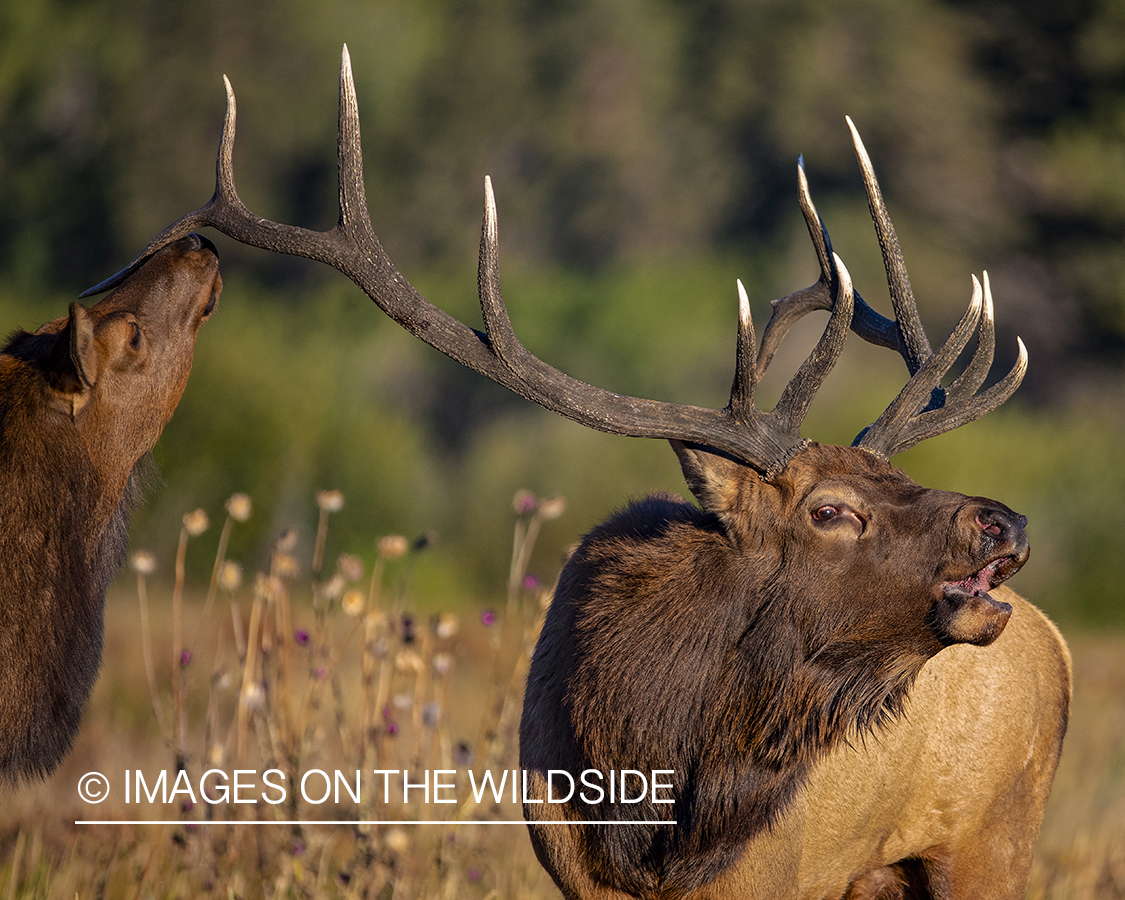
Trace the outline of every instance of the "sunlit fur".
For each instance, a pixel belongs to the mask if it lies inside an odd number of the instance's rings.
[[[173,413],[187,383],[198,328],[213,310],[222,285],[213,246],[192,234],[163,249],[112,294],[87,310],[74,303],[68,316],[45,324],[34,333],[16,332],[0,354],[0,782],[45,775],[53,770],[70,746],[101,662],[104,591],[125,554],[129,508],[137,497],[137,471]]]
[[[663,495],[634,504],[588,534],[565,567],[533,658],[521,727],[521,766],[531,771],[532,797],[544,798],[546,770],[675,769],[675,804],[525,804],[537,855],[567,896],[710,897],[709,887],[741,871],[755,846],[784,831],[811,774],[840,748],[865,746],[898,722],[920,670],[948,644],[991,644],[1003,631],[1012,607],[997,597],[965,597],[942,586],[967,581],[991,562],[1009,576],[1028,558],[1021,517],[994,501],[920,487],[887,461],[861,450],[812,444],[768,483],[748,466],[682,443],[676,446],[688,483],[703,508]],[[540,819],[676,819],[676,826],[535,826]],[[1046,731],[1059,732],[1058,703],[1044,711]],[[871,881],[887,887],[904,879],[873,875]],[[844,888],[866,869],[842,873]],[[800,844],[792,848],[794,892]],[[816,510],[841,511],[818,523]]]

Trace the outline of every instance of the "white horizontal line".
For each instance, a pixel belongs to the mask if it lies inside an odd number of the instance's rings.
[[[333,825],[434,825],[455,826],[478,825],[523,825],[530,824],[522,820],[324,820],[139,820],[75,820],[74,825],[278,825],[282,826]],[[602,820],[567,820],[563,821],[537,822],[531,824],[540,825],[612,825],[616,826],[635,825],[661,826],[678,824],[675,820],[661,821],[628,820],[624,821]]]

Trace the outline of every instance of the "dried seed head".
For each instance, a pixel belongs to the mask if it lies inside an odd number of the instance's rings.
[[[431,622],[431,627],[434,635],[440,639],[445,639],[453,637],[458,632],[460,625],[458,617],[451,613],[441,613],[434,616]]]
[[[275,548],[278,552],[285,553],[289,553],[293,551],[297,544],[299,536],[295,528],[285,528],[279,535],[275,544]]]
[[[295,557],[287,553],[278,553],[274,555],[273,564],[273,571],[278,577],[285,578],[294,578],[300,574],[300,567]]]
[[[447,653],[436,653],[433,658],[432,665],[435,673],[441,676],[445,676],[451,671],[453,664],[453,658],[451,654]]]
[[[411,649],[403,649],[396,655],[395,662],[396,671],[405,674],[420,674],[425,670],[425,665],[421,656],[418,652]]]
[[[244,522],[248,520],[252,511],[252,502],[250,496],[244,493],[234,493],[226,502],[225,507],[230,517],[236,521],[240,522]]]
[[[390,560],[401,558],[409,551],[409,543],[406,538],[401,535],[388,535],[379,539],[376,546],[379,554],[383,559]]]
[[[254,589],[257,596],[263,599],[269,599],[277,597],[282,592],[282,585],[280,579],[263,573],[258,573],[256,576]]]
[[[322,511],[330,513],[340,512],[344,505],[344,495],[338,490],[322,490],[317,493],[316,498],[318,506]]]
[[[219,583],[222,588],[231,593],[240,587],[242,580],[242,570],[238,563],[229,560],[225,560],[222,565],[219,574]]]
[[[342,554],[338,557],[337,566],[337,570],[341,576],[349,582],[355,582],[363,579],[364,569],[364,565],[361,558],[352,554]]]
[[[540,501],[538,510],[540,517],[546,520],[551,520],[556,519],[562,516],[566,509],[566,500],[561,496],[556,496]]]
[[[151,552],[143,550],[137,550],[131,555],[130,564],[133,569],[140,574],[145,575],[149,575],[154,573],[156,569],[156,558]]]
[[[205,511],[201,509],[197,509],[184,515],[182,520],[184,528],[190,537],[197,537],[204,533],[209,526],[209,519]]]
[[[321,592],[323,596],[329,599],[337,599],[343,594],[346,583],[344,576],[337,572],[326,582],[321,587]]]
[[[341,603],[341,607],[345,614],[353,617],[358,616],[363,612],[366,602],[366,593],[356,587],[345,592]]]

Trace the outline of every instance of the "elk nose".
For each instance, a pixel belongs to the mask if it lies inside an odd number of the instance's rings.
[[[1018,545],[1026,541],[1024,530],[1027,523],[1027,517],[1005,509],[989,508],[983,508],[976,513],[975,523],[983,532],[999,541],[1009,542]]]

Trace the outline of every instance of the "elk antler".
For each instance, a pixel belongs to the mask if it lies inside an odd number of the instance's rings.
[[[226,77],[227,108],[216,166],[216,190],[210,202],[161,231],[126,269],[85,292],[83,296],[113,288],[162,246],[196,228],[208,225],[245,244],[325,262],[347,275],[398,324],[439,351],[535,403],[586,426],[614,434],[670,439],[708,446],[750,464],[770,480],[805,444],[799,429],[815,393],[840,354],[850,326],[875,343],[898,347],[896,326],[863,305],[853,318],[853,294],[848,272],[831,250],[828,235],[813,208],[802,169],[802,206],[820,262],[821,278],[811,287],[778,301],[757,357],[754,353],[755,337],[745,290],[738,282],[739,310],[735,373],[729,404],[721,410],[623,396],[579,381],[533,356],[516,337],[500,292],[496,206],[489,177],[485,179],[485,208],[479,257],[478,286],[485,332],[474,330],[430,303],[402,276],[381,247],[370,220],[365,197],[357,102],[347,46],[341,64],[338,151],[340,214],[337,226],[323,233],[277,223],[253,215],[239,199],[234,183],[232,162],[236,112],[235,96]],[[767,414],[752,405],[756,386],[787,326],[810,309],[831,309],[830,319],[819,342],[786,387],[775,407]],[[909,407],[905,414],[887,412],[872,430],[922,430]],[[902,396],[891,408],[911,406]],[[871,443],[873,452],[895,452]],[[927,421],[926,434],[936,433]]]
[[[216,167],[216,190],[210,202],[161,231],[126,269],[85,292],[83,296],[113,288],[161,246],[201,226],[211,226],[245,244],[325,262],[347,275],[397,323],[443,353],[539,405],[589,427],[616,434],[681,440],[714,448],[752,465],[768,478],[776,474],[804,444],[798,430],[817,389],[839,356],[852,317],[850,283],[842,262],[833,259],[832,315],[820,341],[786,388],[774,409],[765,414],[752,405],[758,370],[754,362],[754,332],[745,291],[738,283],[739,313],[735,378],[728,407],[713,409],[624,396],[583,383],[531,355],[516,336],[501,296],[496,209],[490,179],[485,178],[485,207],[479,258],[478,285],[485,332],[473,330],[429,302],[402,276],[381,247],[368,216],[363,180],[358,112],[349,54],[345,45],[341,67],[338,153],[340,216],[336,227],[323,233],[272,222],[252,214],[239,199],[234,184],[232,160],[236,113],[235,96],[226,78],[227,108]]]
[[[977,394],[991,367],[995,340],[993,305],[987,272],[983,276],[983,288],[973,275],[973,293],[969,309],[940,350],[935,355],[922,327],[899,242],[887,210],[871,162],[853,121],[846,117],[865,184],[871,217],[880,243],[895,317],[892,321],[875,312],[855,291],[852,330],[869,342],[898,351],[905,361],[912,378],[876,422],[861,432],[852,444],[887,458],[922,441],[978,419],[1006,401],[1018,387],[1027,369],[1027,351],[1018,337],[1018,359],[1007,376],[982,393]],[[774,302],[775,310],[764,335],[758,359],[758,374],[763,373],[782,338],[794,322],[812,310],[832,308],[832,286],[837,276],[831,265],[833,255],[830,237],[812,202],[802,160],[798,162],[799,202],[820,263],[822,276],[815,286]],[[946,389],[939,384],[976,332],[977,350],[960,376]]]

